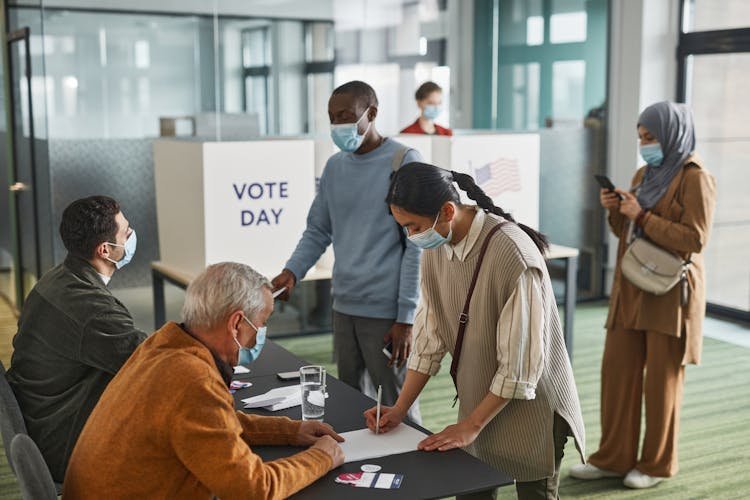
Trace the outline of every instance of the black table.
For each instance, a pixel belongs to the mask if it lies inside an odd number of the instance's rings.
[[[462,450],[452,450],[447,452],[412,452],[345,464],[329,473],[291,498],[298,499],[402,499],[407,500],[438,498],[493,489],[500,486],[513,484],[512,478],[475,458]],[[281,382],[274,374],[281,371],[291,371],[308,364],[272,341],[267,341],[261,356],[251,367],[251,373],[234,376],[236,380],[251,381],[254,386],[235,392],[235,408],[243,409],[242,399],[264,393],[276,387],[299,384],[299,381]],[[363,412],[375,405],[373,400],[330,375],[326,378],[329,396],[326,401],[325,420],[338,432],[347,432],[365,427]],[[404,474],[403,483],[399,489],[391,490],[361,488],[335,483],[334,478],[345,472],[358,472],[363,463],[382,465],[382,472]],[[256,446],[252,449],[266,461],[284,457],[300,452],[301,448],[289,446]],[[272,412],[261,409],[243,410],[257,415],[286,416],[295,419],[301,419],[301,406]],[[425,428],[409,423],[428,434]]]

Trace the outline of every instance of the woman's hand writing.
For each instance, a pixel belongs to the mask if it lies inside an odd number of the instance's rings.
[[[387,432],[398,426],[403,420],[407,413],[396,406],[393,407],[381,406],[379,427],[379,432]],[[375,432],[376,425],[377,407],[373,407],[364,412],[364,414],[368,428],[373,432]]]

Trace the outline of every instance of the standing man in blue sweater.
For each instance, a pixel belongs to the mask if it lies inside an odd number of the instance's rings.
[[[374,122],[378,112],[378,100],[372,87],[362,81],[351,81],[335,89],[328,104],[332,140],[342,150],[329,158],[320,180],[319,189],[308,214],[306,230],[282,272],[273,281],[274,289],[288,288],[281,298],[286,300],[294,286],[318,260],[329,244],[333,243],[335,258],[332,281],[334,350],[336,354],[339,378],[349,385],[361,390],[365,368],[375,386],[382,385],[382,401],[385,406],[395,404],[406,374],[406,361],[411,350],[412,325],[419,294],[418,290],[420,250],[401,235],[385,201],[391,173],[398,166],[422,159],[419,153],[379,134]],[[419,411],[415,403],[409,416],[419,422]],[[383,354],[383,349],[390,341],[392,355],[390,359]]]

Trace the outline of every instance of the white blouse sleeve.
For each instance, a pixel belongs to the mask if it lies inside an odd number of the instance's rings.
[[[542,274],[538,269],[530,268],[524,271],[519,278],[515,289],[503,307],[496,329],[497,341],[497,355],[498,367],[490,388],[493,394],[508,399],[534,399],[536,395],[536,387],[545,366],[544,331],[544,318],[542,302]]]
[[[408,369],[432,376],[438,373],[441,361],[447,352],[442,340],[437,336],[435,326],[435,319],[429,296],[423,284],[421,292],[421,299],[416,311],[413,326],[413,348],[408,361]]]

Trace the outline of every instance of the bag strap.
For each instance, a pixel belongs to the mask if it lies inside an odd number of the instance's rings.
[[[485,254],[491,238],[495,233],[501,229],[505,222],[501,222],[491,229],[483,242],[464,306],[463,311],[459,317],[459,324],[456,342],[452,358],[450,374],[457,392],[457,372],[466,326],[469,319],[468,314],[471,300],[475,287],[483,260]],[[458,398],[458,394],[454,399],[454,405]]]

